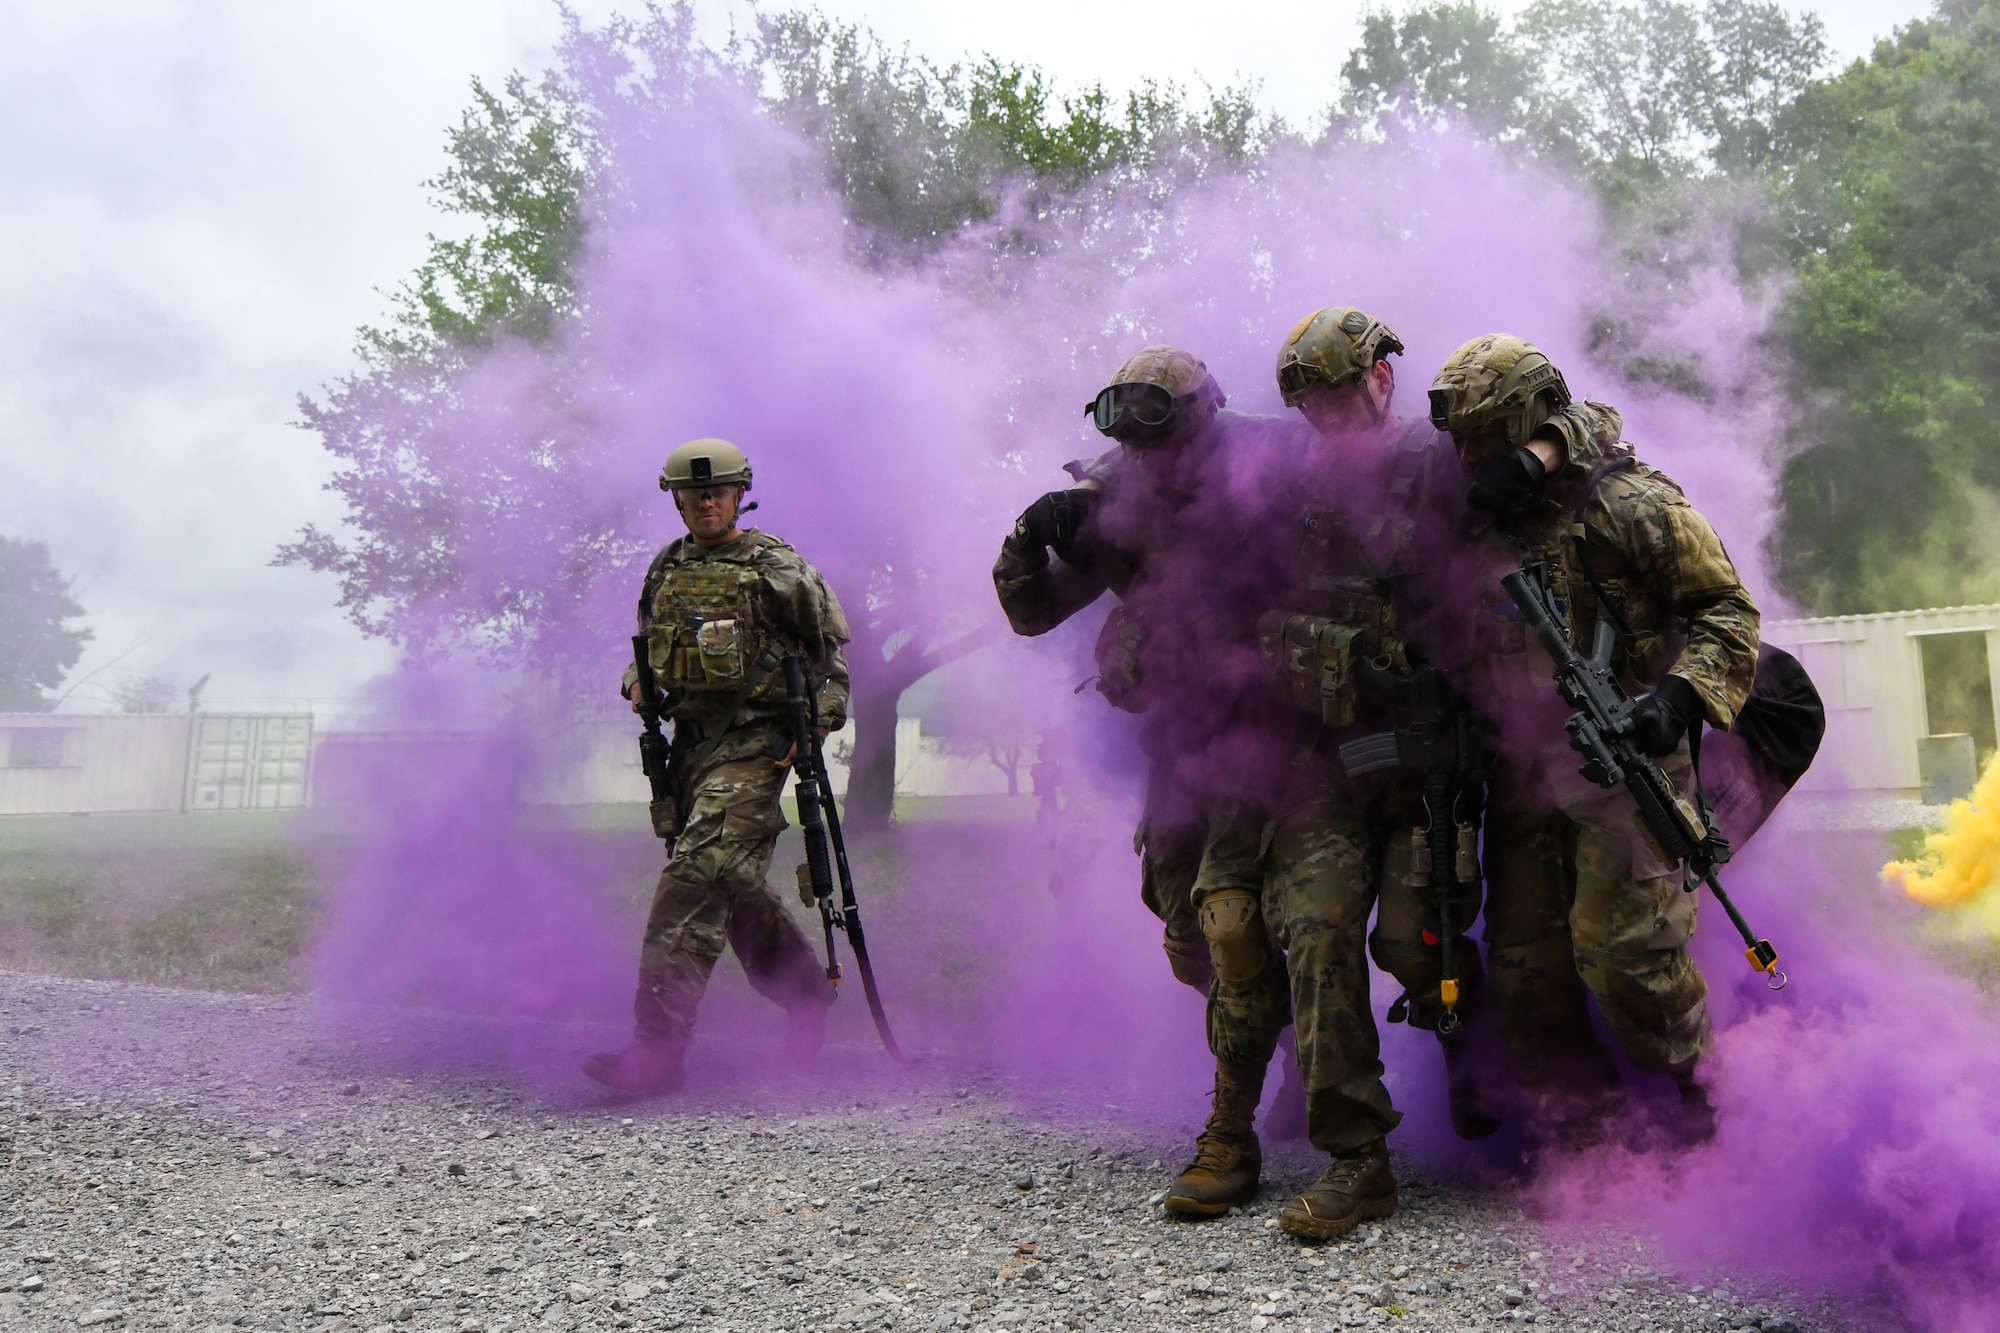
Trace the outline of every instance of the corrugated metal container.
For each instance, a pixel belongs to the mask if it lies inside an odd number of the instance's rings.
[[[305,805],[312,737],[312,715],[126,715],[0,714],[0,815],[67,814],[290,808]]]
[[[187,762],[183,809],[190,811],[260,810],[303,807],[307,802],[313,731],[311,714],[275,715],[204,714],[193,717],[192,740]]]
[[[1922,640],[1941,634],[1984,635],[1989,666],[2000,661],[2000,604],[1900,612],[1765,622],[1762,638],[1795,654],[1815,681],[1827,710],[1827,734],[1819,757],[1800,784],[1801,790],[1893,790],[1917,796],[1923,785],[1918,746],[1934,730],[1926,705]],[[2000,714],[2000,680],[1989,680],[1994,709]]]

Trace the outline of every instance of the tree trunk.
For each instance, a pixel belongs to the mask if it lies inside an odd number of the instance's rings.
[[[999,626],[989,625],[925,653],[906,648],[885,660],[878,645],[883,640],[860,626],[849,650],[850,706],[854,737],[843,817],[844,827],[863,834],[884,832],[892,821],[897,750],[896,726],[901,695],[924,676],[998,637]]]
[[[864,834],[886,830],[892,815],[897,751],[895,734],[899,699],[907,684],[885,664],[885,668],[866,673],[870,688],[863,685],[864,674],[855,672],[850,702],[854,732],[843,820],[845,827]]]

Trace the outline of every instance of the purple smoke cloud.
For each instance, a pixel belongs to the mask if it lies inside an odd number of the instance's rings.
[[[1362,305],[1403,337],[1398,407],[1420,413],[1430,371],[1465,338],[1503,328],[1541,344],[1580,394],[1617,404],[1642,455],[1674,475],[1723,534],[1761,605],[1777,606],[1761,557],[1773,505],[1760,337],[1767,311],[1714,268],[1651,280],[1605,241],[1592,203],[1553,179],[1449,133],[1278,154],[1253,178],[1104,182],[1074,212],[975,229],[928,263],[869,272],[850,259],[851,232],[812,155],[727,80],[668,62],[636,72],[617,47],[585,33],[566,51],[566,73],[586,95],[617,191],[601,200],[578,267],[579,313],[549,348],[497,350],[457,380],[449,407],[383,404],[380,425],[436,462],[444,495],[509,495],[464,528],[454,593],[427,612],[447,621],[459,605],[514,605],[522,632],[486,654],[532,653],[613,690],[643,560],[679,526],[652,479],[673,444],[704,434],[734,438],[755,460],[762,520],[820,566],[857,620],[890,597],[912,631],[942,637],[998,618],[987,573],[999,539],[1022,504],[1065,481],[1058,465],[1101,447],[1077,410],[1131,350],[1161,340],[1196,351],[1240,408],[1278,413],[1273,356],[1296,318],[1329,302]],[[2000,1288],[2000,1035],[1977,992],[1896,943],[1865,887],[1805,857],[1781,819],[1729,869],[1731,887],[1786,950],[1794,986],[1775,999],[1757,988],[1713,910],[1698,945],[1716,992],[1719,1139],[1686,1159],[1599,1156],[1550,1166],[1541,1190],[1553,1217],[1652,1224],[1678,1260],[1893,1298],[1940,1330],[1992,1327],[1981,1294]],[[871,928],[888,999],[906,1044],[1030,1072],[1075,1073],[1193,1114],[1207,1069],[1196,997],[1169,979],[1129,852],[1140,768],[1127,719],[1068,688],[1088,673],[1093,616],[1041,640],[1000,643],[966,693],[977,705],[1064,729],[1083,801],[1060,854],[1072,900],[1051,903],[1051,839],[1022,825],[902,831],[895,846],[863,861]],[[510,776],[536,747],[535,720],[524,715],[476,744],[364,757],[344,781],[358,841],[317,954],[317,981],[328,1006],[441,1007],[479,1016],[534,1081],[564,1076],[518,1052],[504,1034],[551,1022],[623,1023],[639,930],[601,892],[606,865],[579,843],[523,827]],[[1595,356],[1594,316],[1610,305],[1703,378],[1705,403],[1640,389]],[[1390,1049],[1403,1098],[1436,1101],[1435,1054],[1396,1036]],[[702,1031],[776,1030],[740,988],[717,987]],[[857,997],[837,1007],[835,1040],[869,1041]],[[1036,227],[1035,253],[994,243],[1015,223]],[[1229,494],[1257,501],[1256,478],[1235,477]]]

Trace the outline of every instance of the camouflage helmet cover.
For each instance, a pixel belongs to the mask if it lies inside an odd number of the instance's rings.
[[[1525,445],[1537,429],[1573,400],[1563,377],[1545,354],[1526,340],[1506,334],[1492,334],[1473,339],[1456,350],[1436,375],[1429,394],[1432,424],[1438,429],[1462,436],[1497,424],[1504,427],[1508,443],[1517,448]]]
[[[1386,325],[1352,306],[1327,306],[1307,316],[1291,330],[1280,350],[1277,363],[1277,380],[1285,405],[1297,408],[1311,390],[1322,387],[1332,388],[1363,374],[1384,356],[1403,353],[1404,345]]]
[[[1203,361],[1186,351],[1166,344],[1154,344],[1143,348],[1120,365],[1111,380],[1112,385],[1134,383],[1159,385],[1177,400],[1195,394],[1197,400],[1219,408],[1227,403],[1224,394]]]
[[[746,455],[731,442],[716,438],[703,438],[686,442],[672,451],[660,475],[659,487],[666,491],[721,485],[736,484],[748,489],[752,483],[752,468]]]

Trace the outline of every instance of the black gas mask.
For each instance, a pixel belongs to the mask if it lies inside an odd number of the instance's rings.
[[[1517,517],[1526,512],[1538,498],[1548,470],[1538,457],[1527,448],[1518,448],[1496,456],[1476,466],[1471,474],[1467,497],[1468,504],[1474,508],[1490,513],[1503,522]]]

